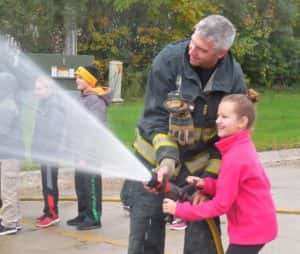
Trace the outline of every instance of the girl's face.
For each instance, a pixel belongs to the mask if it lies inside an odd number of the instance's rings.
[[[51,93],[50,89],[46,83],[42,81],[38,80],[37,80],[35,84],[35,90],[34,92],[36,96],[40,99],[43,99],[48,97]]]
[[[89,84],[81,77],[77,75],[76,78],[77,89],[82,91],[83,90],[84,90],[89,87]]]
[[[235,111],[236,104],[232,102],[228,101],[223,101],[225,102],[221,102],[218,108],[217,118],[216,122],[218,135],[221,138],[229,136],[239,132],[247,127],[248,119],[246,116],[239,117]]]

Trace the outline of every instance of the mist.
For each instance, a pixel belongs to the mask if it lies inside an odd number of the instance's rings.
[[[68,167],[101,174],[105,176],[118,177],[147,182],[150,178],[150,174],[147,170],[123,144],[113,135],[111,131],[80,105],[77,100],[79,93],[71,93],[63,88],[53,79],[31,60],[16,46],[10,44],[1,35],[0,40],[0,84],[1,88],[0,95],[0,134],[1,138],[0,147],[0,159],[14,158],[39,163],[45,163],[62,167]],[[37,129],[36,122],[40,123]]]

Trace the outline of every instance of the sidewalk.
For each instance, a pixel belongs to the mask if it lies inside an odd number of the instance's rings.
[[[129,227],[129,218],[124,215],[119,202],[103,202],[102,229],[79,232],[73,227],[67,226],[66,221],[76,215],[77,207],[77,203],[73,201],[59,202],[60,217],[61,221],[59,225],[45,229],[39,229],[35,227],[35,218],[40,215],[43,205],[43,200],[37,201],[31,201],[21,202],[23,215],[22,224],[23,229],[16,236],[4,236],[0,237],[0,254],[16,254],[20,253],[29,254],[51,253],[62,254],[88,254],[92,253],[119,254],[126,254],[128,241]],[[272,193],[277,208],[300,211],[300,187],[299,183],[300,175],[300,149],[287,150],[267,152],[260,153],[259,155],[271,180],[272,186]],[[275,254],[300,253],[300,243],[299,239],[300,231],[300,215],[295,213],[291,214],[278,213],[279,230],[279,234],[276,240],[267,245],[261,252],[261,254]],[[22,197],[41,197],[40,182],[40,171],[33,172],[22,172]],[[165,254],[182,254],[184,232],[167,230],[166,235],[166,243]],[[61,197],[75,197],[73,182],[73,172],[69,170],[60,170],[59,180]],[[123,179],[104,178],[104,199],[110,197],[119,197],[119,192]],[[226,230],[227,225],[224,217],[221,217],[222,241],[226,250],[228,242]]]
[[[272,165],[280,163],[284,163],[293,161],[297,161],[300,160],[300,148],[297,148],[293,149],[289,149],[279,150],[260,152],[259,155],[260,159],[265,166]]]

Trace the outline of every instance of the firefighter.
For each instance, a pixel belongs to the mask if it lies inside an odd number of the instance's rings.
[[[144,110],[137,127],[137,134],[134,146],[136,155],[150,171],[155,167],[159,181],[164,177],[179,186],[184,186],[186,177],[190,175],[217,177],[220,163],[220,155],[214,146],[217,136],[215,123],[218,104],[224,95],[238,93],[245,94],[247,90],[240,65],[235,60],[232,54],[229,50],[235,38],[235,29],[232,23],[225,17],[218,15],[210,15],[200,21],[196,26],[191,38],[167,45],[154,59],[147,83]],[[126,181],[121,192],[122,202],[130,207],[130,229],[128,254],[163,254],[165,241],[165,222],[161,207],[164,194],[158,193],[152,193],[146,190],[142,183]],[[213,254],[217,252],[208,224],[204,221],[190,222],[185,232],[184,247],[184,254]]]

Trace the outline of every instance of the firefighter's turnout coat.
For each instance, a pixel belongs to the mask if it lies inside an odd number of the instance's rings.
[[[162,159],[166,157],[173,158],[178,162],[177,173],[179,176],[183,167],[188,170],[187,174],[194,174],[203,176],[205,174],[214,175],[218,173],[219,167],[219,155],[214,145],[217,139],[216,126],[215,122],[218,104],[223,96],[227,94],[240,93],[246,93],[246,87],[244,82],[242,70],[230,53],[221,60],[205,86],[202,85],[199,77],[195,70],[190,66],[187,53],[188,49],[189,40],[174,43],[167,46],[154,60],[148,81],[146,93],[144,112],[138,125],[138,132],[136,141],[134,146],[138,154],[155,167],[159,164]],[[194,134],[196,141],[193,145],[180,146],[173,137],[168,135],[168,124],[169,112],[164,108],[163,103],[166,98],[168,93],[177,89],[176,84],[176,78],[180,75],[182,79],[182,84],[180,89],[184,97],[193,102],[195,108],[192,113],[195,130]]]
[[[188,53],[189,39],[169,44],[155,57],[149,76],[146,90],[144,110],[138,125],[136,139],[134,145],[137,157],[144,163],[149,170],[157,167],[163,158],[172,158],[176,160],[176,175],[170,180],[181,186],[185,183],[185,179],[188,175],[209,176],[216,177],[219,170],[220,156],[213,144],[217,141],[216,125],[215,123],[218,104],[224,95],[236,93],[246,93],[246,87],[241,69],[230,53],[221,59],[205,85],[203,85],[195,69],[189,64]],[[128,253],[133,254],[141,253],[154,254],[163,253],[165,232],[161,204],[164,195],[151,193],[144,189],[142,184],[126,182],[121,193],[122,201],[131,207],[131,228]],[[182,146],[177,143],[176,139],[168,134],[169,128],[169,112],[165,109],[163,104],[167,97],[168,93],[177,89],[181,91],[183,97],[195,105],[192,114],[195,130],[195,144]],[[215,253],[215,248],[206,224],[197,222],[195,227],[190,224],[186,232],[185,239],[184,253],[196,253],[211,254]],[[181,77],[182,82],[179,89],[176,84],[177,77]]]

